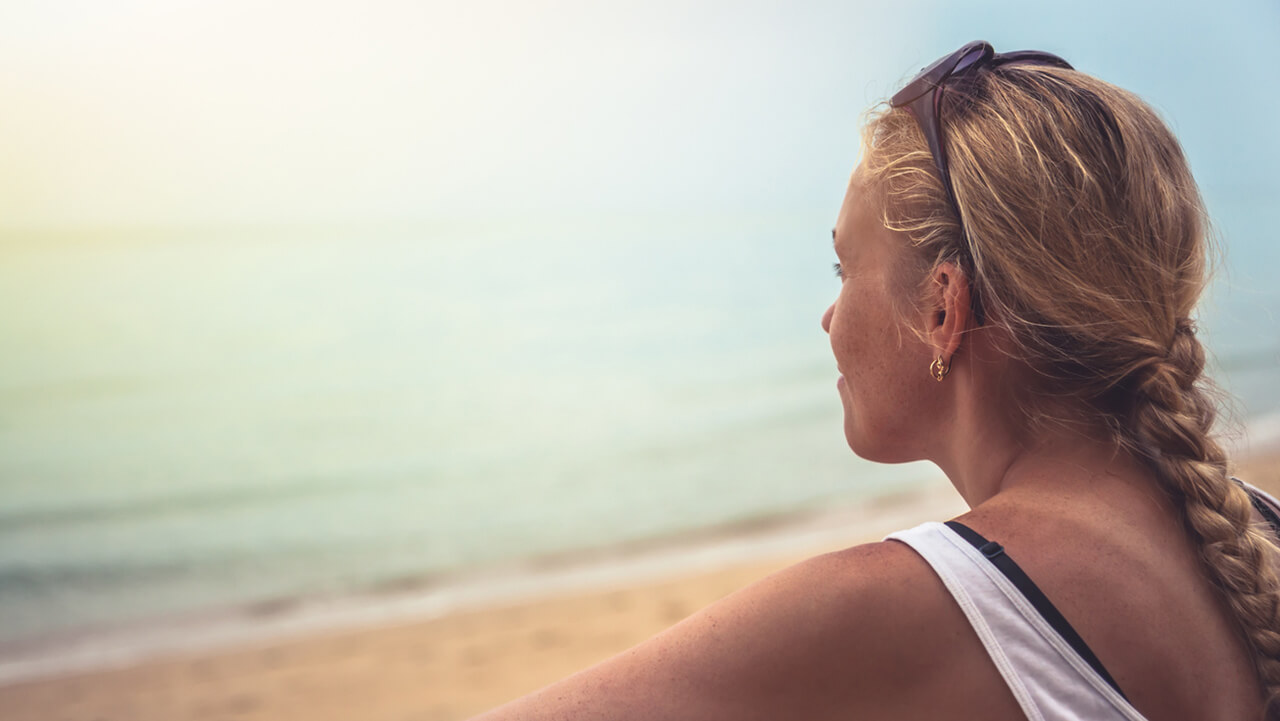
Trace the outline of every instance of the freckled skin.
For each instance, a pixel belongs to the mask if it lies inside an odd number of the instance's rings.
[[[905,239],[882,226],[879,213],[855,172],[838,218],[834,234],[835,250],[842,269],[840,295],[822,317],[822,326],[829,334],[836,365],[843,378],[837,385],[844,408],[844,431],[851,450],[869,460],[892,463],[924,459],[925,450],[919,441],[920,424],[938,411],[928,367],[934,356],[931,349],[908,324],[921,318],[900,318],[896,307],[911,307],[900,299],[914,289],[903,288],[895,269],[903,260]]]

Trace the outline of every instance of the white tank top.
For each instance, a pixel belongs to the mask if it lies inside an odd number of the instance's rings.
[[[909,545],[929,563],[963,611],[1028,719],[1035,721],[1106,721],[1110,720],[1145,721],[1144,717],[1114,688],[1061,636],[1008,578],[976,548],[943,523],[931,522],[886,537]]]
[[[1035,721],[1111,720],[1145,721],[1143,716],[1060,634],[1024,594],[982,551],[943,523],[931,522],[885,537],[907,544],[929,563],[963,611],[1028,719]],[[1232,478],[1248,491],[1257,512],[1255,519],[1280,536],[1280,501],[1254,486]],[[1068,634],[1076,635],[1064,619],[1058,619]],[[993,555],[1004,553],[996,543]],[[1077,638],[1085,653],[1093,653]]]

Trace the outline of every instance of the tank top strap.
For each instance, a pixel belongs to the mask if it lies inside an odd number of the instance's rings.
[[[1105,721],[1144,721],[1144,717],[1062,636],[1010,579],[977,548],[943,523],[930,522],[886,537],[907,544],[929,564],[960,607],[1025,714],[1034,721],[1065,721],[1084,718]]]

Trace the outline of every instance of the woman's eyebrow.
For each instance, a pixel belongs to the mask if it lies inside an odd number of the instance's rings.
[[[836,242],[836,230],[834,227],[831,232],[832,237],[833,245],[834,246]]]

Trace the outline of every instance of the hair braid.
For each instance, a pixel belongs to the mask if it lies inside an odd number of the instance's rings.
[[[1244,490],[1228,478],[1224,451],[1209,435],[1215,414],[1213,402],[1198,384],[1204,364],[1204,349],[1186,325],[1176,332],[1169,354],[1139,369],[1131,426],[1134,440],[1153,465],[1167,492],[1179,503],[1187,531],[1196,542],[1204,570],[1228,606],[1251,651],[1267,702],[1266,719],[1280,719],[1280,581],[1270,561],[1276,545],[1252,525],[1252,506]]]

